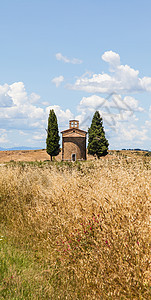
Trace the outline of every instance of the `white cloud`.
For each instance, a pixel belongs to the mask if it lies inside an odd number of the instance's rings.
[[[146,128],[151,128],[151,120],[146,120],[145,122]]]
[[[39,101],[40,97],[40,96],[34,93],[28,96],[28,95],[25,89],[23,82],[16,82],[10,85],[6,84],[5,85],[0,87],[1,98],[0,99],[4,101],[0,103],[2,104],[2,105],[0,109],[0,124],[1,128],[18,128],[21,130],[24,128],[30,128],[37,118],[39,120],[46,119],[46,115],[45,111],[41,108],[34,105],[30,102],[35,102]],[[9,104],[8,102],[6,106],[6,101],[4,100],[8,99],[9,97]]]
[[[33,121],[31,125],[31,127],[38,129],[39,127],[40,129],[44,128],[43,124],[42,124],[41,120],[38,122],[39,121],[35,122]]]
[[[115,107],[120,110],[129,111],[133,112],[132,113],[137,111],[142,112],[145,110],[143,108],[139,106],[139,102],[134,97],[130,96],[126,96],[122,99],[121,95],[115,94],[113,94],[112,97],[113,102],[111,103],[111,107]]]
[[[39,141],[43,141],[44,140],[45,142],[46,138],[46,133],[44,134],[40,133],[42,132],[37,133],[37,131],[34,136],[33,134],[33,139]]]
[[[21,130],[19,130],[19,134],[22,136],[26,136],[27,134],[27,133]]]
[[[141,83],[142,87],[145,91],[149,91],[150,93],[151,89],[151,77],[144,77],[143,79],[142,77]]]
[[[136,144],[134,147],[139,146],[137,145],[142,145],[143,141],[149,140],[149,132],[147,126],[139,128],[138,118],[136,114],[139,112],[144,113],[144,109],[139,105],[139,101],[134,98],[130,96],[126,96],[122,98],[121,95],[114,94],[106,99],[97,95],[93,95],[88,97],[83,97],[80,102],[78,108],[79,113],[76,117],[80,122],[80,127],[85,130],[90,126],[94,112],[98,109],[102,117],[105,128],[105,132],[107,133],[107,137],[112,145],[114,141],[119,144],[119,147],[124,147],[125,143]]]
[[[148,132],[147,129],[144,128],[138,129],[136,125],[132,123],[128,124],[123,124],[123,126],[120,125],[122,124],[118,124],[117,136],[117,140],[123,141],[127,141],[131,142],[132,141],[136,143],[144,141],[149,139],[148,134],[147,136]]]
[[[111,72],[120,65],[120,58],[119,54],[116,53],[112,51],[106,51],[102,56],[102,58],[104,61],[109,63],[110,65],[110,70]]]
[[[139,75],[139,71],[134,69],[127,65],[121,65],[120,62],[120,58],[119,54],[116,53],[111,51],[107,51],[102,55],[102,59],[108,63],[109,63],[109,68],[112,73],[111,75],[109,74],[104,73],[100,74],[93,74],[93,76],[89,77],[87,77],[87,75],[80,77],[77,79],[74,85],[70,85],[69,88],[76,90],[80,90],[92,93],[112,93],[114,92],[122,94],[129,93],[134,93],[146,91],[151,91],[151,77],[146,77],[140,78]]]
[[[30,102],[33,103],[38,103],[41,97],[37,94],[36,93],[32,93],[29,98]]]
[[[2,85],[4,86],[0,86],[0,107],[7,107],[12,106],[13,103],[11,98],[8,94],[9,89],[9,85],[7,84]]]
[[[54,106],[49,106],[46,108],[46,112],[48,116],[50,111],[52,108],[55,112],[58,119],[60,125],[63,125],[68,124],[68,123],[71,118],[72,120],[74,116],[73,115],[69,109],[66,109],[64,112],[59,105],[52,105]]]
[[[9,88],[8,95],[10,96],[13,102],[13,104],[17,106],[22,104],[26,103],[28,99],[23,82],[16,82],[9,86]]]
[[[135,98],[130,96],[126,96],[122,99],[121,95],[115,94],[114,94],[107,98],[104,98],[97,95],[93,95],[88,97],[83,97],[78,107],[78,110],[81,111],[85,110],[90,111],[101,110],[105,108],[109,111],[110,110],[114,108],[120,112],[125,111],[132,113],[133,113],[137,111],[143,112],[143,108],[139,106],[139,102]]]
[[[75,58],[70,59],[65,56],[64,57],[61,53],[57,53],[56,55],[56,59],[59,61],[62,61],[66,63],[77,64],[81,64],[82,62],[82,60]]]
[[[0,143],[7,143],[8,141],[8,139],[7,134],[5,129],[0,129]]]
[[[48,106],[50,103],[46,101],[41,103],[45,106]]]
[[[61,74],[61,76],[53,78],[52,81],[56,86],[56,87],[60,87],[59,86],[64,80],[64,78]]]
[[[89,97],[83,97],[81,101],[80,100],[79,110],[82,107],[89,107],[89,108],[91,107],[96,108],[102,105],[103,105],[104,102],[106,102],[105,98],[99,97],[101,96],[93,95]]]
[[[16,142],[16,137],[18,137],[17,141],[21,141],[22,145],[32,145],[38,146],[44,144],[46,137],[45,127],[47,128],[48,117],[50,109],[54,109],[57,116],[58,122],[60,126],[60,130],[68,127],[69,118],[70,120],[74,117],[69,109],[63,110],[60,106],[56,105],[51,106],[45,103],[46,107],[44,108],[40,107],[40,101],[39,103],[40,96],[34,93],[28,95],[24,85],[22,82],[16,82],[12,84],[0,87],[1,99],[3,99],[2,106],[0,109],[0,142],[4,144],[8,143],[11,144],[11,140],[14,139]],[[4,106],[7,96],[9,99],[9,106]],[[45,147],[44,145],[41,147]]]
[[[145,121],[145,124],[146,128],[150,130],[151,126],[151,105],[149,108],[149,117],[150,119]]]
[[[151,119],[151,107],[150,105],[149,112],[149,116]]]
[[[5,130],[0,129],[0,143],[8,143],[8,139],[10,140],[15,129],[18,131],[18,140],[21,141],[22,145],[27,145],[28,142],[36,147],[44,144],[46,135],[45,128],[47,128],[48,117],[50,109],[54,109],[57,116],[60,131],[67,128],[69,120],[75,118],[79,120],[81,129],[87,130],[91,123],[92,117],[95,111],[99,110],[103,119],[105,130],[108,136],[109,142],[113,145],[117,144],[122,148],[126,147],[125,144],[127,141],[127,145],[138,145],[139,148],[146,141],[147,145],[149,145],[150,137],[149,137],[151,125],[150,119],[143,123],[145,125],[140,127],[138,120],[139,113],[145,113],[144,109],[139,104],[138,100],[131,96],[122,96],[119,94],[114,93],[107,97],[107,99],[94,94],[87,97],[82,98],[77,108],[77,117],[68,108],[64,110],[58,105],[49,105],[49,102],[40,102],[40,96],[35,93],[28,94],[26,90],[23,82],[16,82],[10,85],[6,84],[0,87],[0,128],[4,128]],[[139,73],[128,66],[124,66],[120,65],[119,56],[111,52],[104,55],[104,60],[108,61],[111,69],[116,68],[116,71],[112,71],[113,76],[106,74],[102,74],[103,79],[110,80],[112,84],[116,83],[117,77],[120,82],[120,73],[121,75],[121,79],[128,88],[128,75],[130,72],[134,84],[134,79],[138,78]],[[87,79],[92,81],[92,87],[94,87],[101,77],[96,74],[85,74],[85,76],[78,79],[81,81]],[[149,116],[151,119],[151,107],[150,105]],[[16,138],[16,133],[14,133],[15,140]],[[42,103],[45,107],[41,106]],[[135,86],[137,83],[136,79]]]

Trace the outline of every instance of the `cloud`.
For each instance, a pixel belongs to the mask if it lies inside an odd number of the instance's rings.
[[[11,98],[8,94],[9,89],[9,85],[8,84],[4,84],[2,87],[0,84],[0,107],[7,107],[12,106],[13,102]]]
[[[26,134],[28,133],[23,132],[25,131],[19,130],[19,135],[24,136],[28,135]]]
[[[145,122],[146,128],[151,128],[151,120],[146,120]]]
[[[141,81],[142,86],[145,91],[149,91],[150,93],[151,89],[151,77],[144,77]]]
[[[101,96],[93,95],[89,97],[83,97],[81,101],[80,100],[80,105],[78,107],[79,109],[84,107],[88,107],[90,109],[92,106],[95,110],[98,107],[102,106],[105,102],[108,103],[108,101],[106,102],[105,98],[99,97]]]
[[[112,97],[111,107],[114,107],[120,110],[129,111],[133,112],[131,113],[138,112],[142,112],[144,111],[143,107],[139,106],[139,101],[133,97],[131,96],[126,96],[122,99],[121,95],[115,94],[113,94]]]
[[[9,86],[9,88],[8,95],[10,96],[13,102],[13,104],[17,106],[22,104],[26,103],[28,99],[23,82],[16,82]]]
[[[94,94],[82,98],[77,108],[77,117],[72,113],[70,109],[64,109],[58,105],[49,105],[49,103],[41,101],[40,96],[33,92],[28,94],[23,82],[16,82],[10,85],[7,84],[0,86],[0,101],[1,105],[0,110],[0,143],[7,144],[13,139],[19,141],[23,146],[28,144],[37,147],[45,147],[44,144],[46,135],[45,128],[47,128],[48,120],[50,109],[54,109],[57,117],[60,131],[67,128],[69,120],[75,118],[79,120],[81,129],[87,130],[91,123],[92,118],[95,111],[99,110],[103,119],[106,134],[109,141],[113,148],[118,147],[124,148],[143,147],[145,140],[149,148],[151,121],[151,107],[150,105],[148,120],[140,127],[139,114],[147,113],[140,105],[138,100],[131,96],[125,96],[115,93],[110,94],[107,98]],[[115,66],[121,70],[129,70],[128,66],[121,67],[119,63],[119,57],[109,52],[104,58],[112,65],[112,71]],[[134,70],[132,74],[134,78],[138,76],[138,73]],[[86,74],[86,78],[92,79],[92,75]],[[107,76],[112,77],[111,75],[105,74]],[[115,75],[115,70],[112,74]]]
[[[149,120],[146,120],[145,123],[146,128],[150,130],[151,126],[151,105],[149,108]]]
[[[56,87],[60,87],[59,86],[64,80],[64,78],[61,74],[61,76],[53,78],[52,81],[56,86]]]
[[[20,132],[23,132],[22,128],[26,128],[27,129],[31,127],[40,128],[45,128],[50,109],[54,109],[57,115],[57,116],[61,123],[65,122],[71,117],[73,117],[73,115],[69,109],[64,110],[63,111],[59,105],[47,106],[45,109],[40,107],[39,103],[38,106],[34,104],[34,102],[38,102],[40,98],[40,96],[34,93],[28,95],[24,86],[23,82],[16,82],[11,85],[7,87],[7,94],[4,87],[4,92],[7,97],[8,93],[11,100],[12,106],[6,107],[2,107],[0,111],[0,120],[5,123],[9,124],[9,122],[14,124],[13,129],[16,125],[19,128]]]
[[[111,144],[116,146],[116,142],[122,149],[127,142],[127,146],[129,142],[134,148],[138,145],[142,145],[143,141],[149,140],[149,129],[150,123],[143,125],[145,126],[139,127],[139,122],[138,124],[139,119],[137,115],[139,113],[144,113],[144,109],[140,106],[138,100],[131,96],[127,96],[123,97],[117,94],[114,94],[106,99],[97,95],[93,95],[88,97],[83,97],[80,102],[78,106],[78,110],[79,114],[75,117],[80,120],[80,127],[85,130],[90,126],[94,112],[98,109],[102,117],[106,134]]]
[[[5,129],[0,129],[0,143],[7,143],[8,141],[7,134]]]
[[[115,70],[113,69],[116,69],[120,64],[120,58],[119,54],[116,53],[112,51],[106,51],[102,56],[102,60],[104,60],[104,61],[109,63],[110,65],[110,70],[111,72]]]
[[[102,59],[109,64],[109,69],[111,74],[104,73],[100,74],[93,74],[93,76],[89,77],[86,75],[78,78],[74,85],[69,85],[68,88],[75,90],[80,90],[91,93],[108,93],[108,94],[113,92],[121,94],[132,93],[151,91],[151,77],[147,77],[139,78],[139,71],[134,69],[127,65],[120,65],[120,55],[112,51],[107,51],[102,55]]]
[[[31,94],[29,98],[30,102],[33,103],[38,103],[41,97],[37,94],[35,93],[31,93]]]
[[[113,94],[109,96],[111,97],[105,98],[101,97],[97,95],[93,95],[88,97],[83,97],[79,104],[78,109],[80,111],[87,110],[91,112],[91,111],[107,109],[108,111],[112,109],[116,110],[115,109],[120,112],[124,111],[128,111],[131,113],[138,112],[136,111],[142,112],[143,110],[143,108],[139,106],[139,102],[135,98],[130,96],[125,96],[124,98],[120,97],[122,96],[117,94]]]
[[[23,82],[16,82],[10,85],[6,84],[0,87],[1,97],[0,96],[1,101],[0,118],[0,127],[9,129],[14,128],[12,129],[17,128],[21,130],[25,128],[27,129],[31,127],[34,122],[35,124],[35,120],[38,119],[42,120],[42,119],[46,118],[46,114],[44,110],[40,107],[33,105],[33,101],[34,103],[40,100],[40,96],[35,93],[28,95],[25,89]],[[10,99],[7,103],[6,99]]]
[[[151,119],[151,107],[150,105],[149,112],[149,116]]]
[[[41,103],[45,106],[48,106],[49,104],[49,102],[45,101]]]
[[[49,106],[46,108],[46,112],[48,116],[50,111],[52,108],[55,112],[59,122],[59,125],[64,125],[64,126],[68,125],[69,120],[74,118],[74,116],[70,110],[68,109],[65,110],[65,111],[61,109],[62,108],[58,105],[52,105],[54,106]]]
[[[48,122],[48,117],[50,109],[54,109],[57,116],[58,122],[60,129],[68,128],[69,119],[71,119],[74,117],[69,109],[64,110],[58,105],[53,105],[51,106],[45,103],[46,107],[41,107],[40,96],[35,93],[28,94],[25,87],[23,82],[16,82],[10,85],[6,84],[0,87],[1,97],[0,118],[0,143],[7,144],[7,146],[5,147],[12,146],[17,143],[13,141],[17,141],[18,145],[26,145],[38,147],[45,147],[46,133],[45,128],[47,128]]]
[[[82,62],[82,60],[75,58],[70,59],[65,56],[64,57],[61,53],[57,53],[56,55],[56,59],[59,61],[62,61],[66,63],[77,64],[81,64]]]
[[[117,140],[124,141],[134,142],[135,144],[140,143],[143,141],[148,140],[149,138],[147,134],[148,133],[147,129],[143,128],[138,129],[136,125],[132,123],[133,124],[129,123],[131,124],[123,124],[123,126],[122,127],[119,123],[118,125],[117,136]]]
[[[41,134],[41,132],[37,132],[33,135],[33,139],[39,141],[45,141],[46,139],[46,132],[45,134]]]

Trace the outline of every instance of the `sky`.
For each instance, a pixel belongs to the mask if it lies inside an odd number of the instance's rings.
[[[42,149],[46,148],[46,131],[48,123],[49,110],[54,108],[58,121],[59,131],[67,129],[70,119],[79,119],[81,128],[87,131],[90,126],[94,112],[98,109],[102,117],[106,136],[109,142],[109,149],[129,149],[138,148],[151,150],[151,36],[150,32],[151,26],[151,0],[129,0],[125,1],[117,0],[63,0],[2,0],[0,4],[0,129],[0,148],[9,148],[23,146]]]

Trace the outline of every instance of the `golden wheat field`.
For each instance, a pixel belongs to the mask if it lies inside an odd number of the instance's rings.
[[[105,159],[91,161],[71,163],[46,162],[20,163],[11,162],[0,166],[0,258],[1,268],[0,299],[147,299],[151,299],[151,212],[151,159],[142,155],[131,155],[113,152]]]

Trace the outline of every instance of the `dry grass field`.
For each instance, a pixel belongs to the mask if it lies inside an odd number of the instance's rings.
[[[13,162],[18,162],[22,161],[26,162],[37,161],[42,162],[48,160],[50,160],[50,156],[47,153],[45,149],[41,149],[37,150],[24,150],[4,151],[0,151],[0,163],[10,162],[15,161]],[[147,153],[146,152],[140,151],[127,151],[129,150],[118,151],[110,150],[110,154],[105,157],[100,158],[102,159],[106,159],[106,158],[110,159],[110,155],[111,155],[114,155],[115,157],[120,156],[126,157],[130,157],[145,156],[143,155]],[[60,162],[62,158],[62,153],[60,152],[58,156],[55,157],[55,161],[56,161]],[[90,155],[87,155],[87,159],[90,160],[94,160],[94,157]]]
[[[99,160],[89,160],[85,162],[68,163],[58,162],[48,162],[46,158],[42,159],[33,159],[29,162],[13,162],[14,158],[8,164],[6,159],[1,160],[0,173],[0,299],[147,299],[151,299],[151,271],[150,267],[151,259],[151,159],[141,153],[111,151],[107,157]]]
[[[18,162],[22,161],[26,162],[37,161],[42,162],[48,160],[50,160],[50,156],[47,153],[45,149],[41,149],[37,150],[23,150],[5,151],[0,151],[0,163],[10,162],[15,161],[13,162]],[[54,157],[54,160],[60,162],[62,159],[62,153],[60,152],[58,156]],[[88,156],[88,160],[93,160],[94,158],[93,156],[89,155]]]
[[[17,150],[13,151],[0,151],[0,163],[12,161],[28,161],[39,161],[50,160],[50,156],[47,154],[46,150]],[[57,157],[57,160],[61,160],[61,156],[60,153]]]

